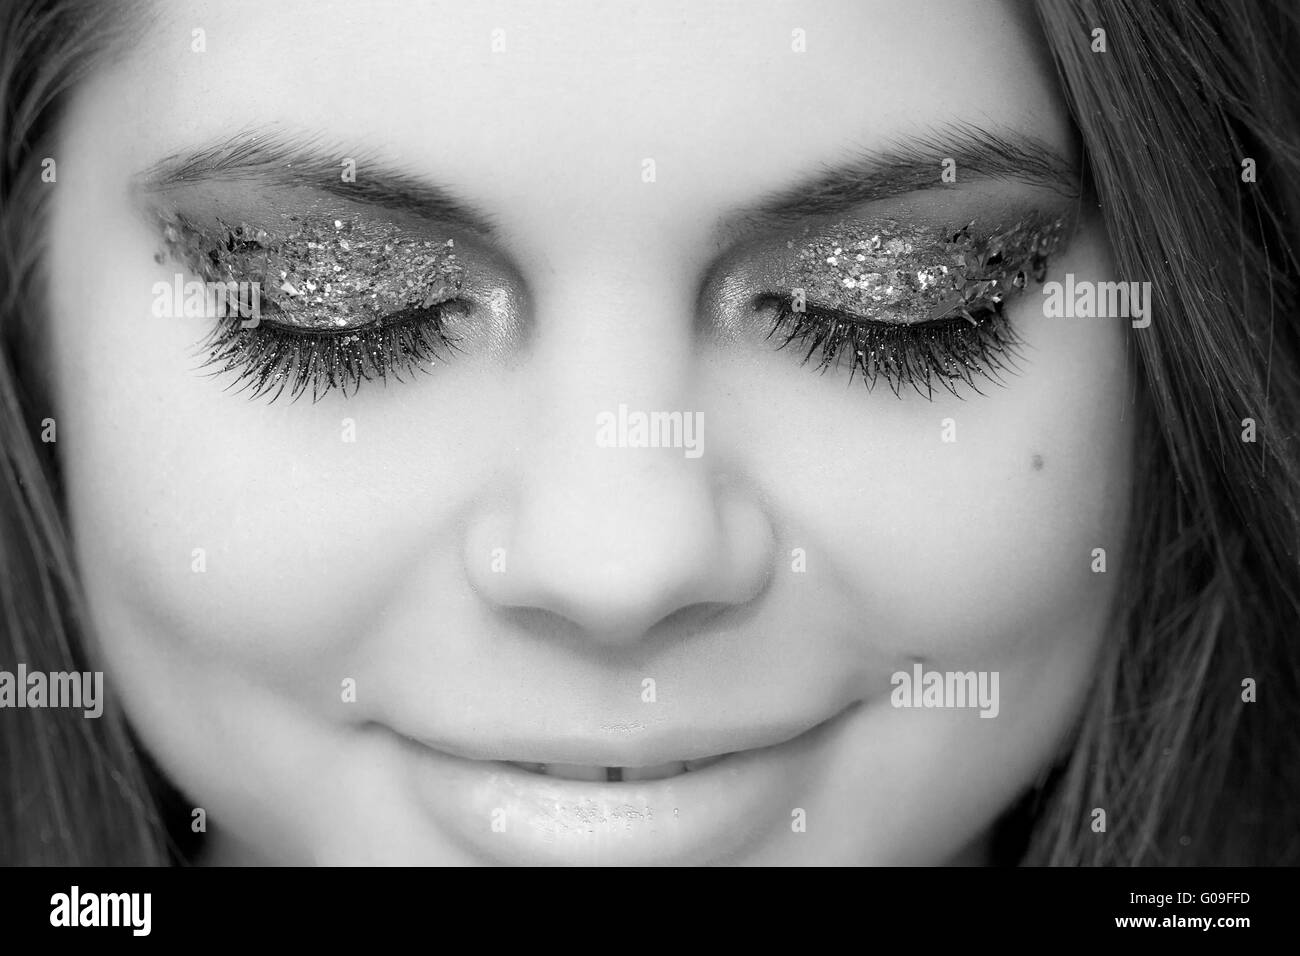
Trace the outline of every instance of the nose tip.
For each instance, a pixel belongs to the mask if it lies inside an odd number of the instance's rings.
[[[532,611],[530,619],[559,618],[589,641],[610,646],[629,646],[670,624],[684,627],[755,599],[766,585],[772,533],[756,504],[733,492],[723,492],[719,498],[688,507],[665,498],[628,504],[625,521],[605,512],[595,522],[563,520],[577,508],[590,520],[599,508],[570,496],[567,506],[552,501],[546,507],[527,507],[480,520],[467,537],[467,562],[475,588],[497,608]]]

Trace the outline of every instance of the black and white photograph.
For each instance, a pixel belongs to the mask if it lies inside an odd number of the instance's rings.
[[[1300,859],[1300,6],[1289,0],[0,0],[0,864],[10,868],[443,867],[1177,868],[1188,877],[1151,877],[1096,918],[1203,919],[1220,940],[1251,912],[1230,878],[1191,890],[1192,867],[1289,868]],[[63,889],[30,920],[53,927],[146,926],[142,901],[52,873]]]

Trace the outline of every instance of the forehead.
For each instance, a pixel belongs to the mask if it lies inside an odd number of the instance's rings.
[[[529,219],[643,219],[677,223],[716,213],[851,157],[954,122],[1022,132],[1064,152],[1069,130],[1031,15],[1018,3],[934,0],[922,4],[827,0],[805,4],[789,2],[596,2],[531,3],[423,2],[322,3],[314,0],[159,3],[149,26],[99,98],[135,172],[168,154],[268,123],[310,132],[348,152],[380,153],[402,167],[473,199],[505,223],[526,230]],[[653,161],[653,185],[646,182],[646,160]]]

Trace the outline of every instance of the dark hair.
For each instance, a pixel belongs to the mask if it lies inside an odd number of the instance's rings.
[[[1014,859],[1033,864],[1295,863],[1300,855],[1300,654],[1291,631],[1300,620],[1300,468],[1290,430],[1300,414],[1296,280],[1300,214],[1299,22],[1290,2],[1041,0],[1039,18],[1086,151],[1086,178],[1101,208],[1120,280],[1152,282],[1154,322],[1130,336],[1142,384],[1133,519],[1124,557],[1110,569],[1124,578],[1094,686],[1066,753],[1021,806]],[[62,509],[55,444],[39,438],[47,414],[40,376],[44,199],[40,160],[51,152],[65,96],[124,43],[128,7],[89,0],[0,0],[0,122],[5,150],[0,167],[0,656],[44,671],[85,670],[88,628]],[[56,708],[9,711],[0,725],[0,863],[120,864],[165,862],[170,858],[156,784],[111,697],[101,720]],[[1107,810],[1106,832],[1092,831],[1093,808]],[[1243,420],[1253,418],[1257,441],[1242,441]],[[1245,679],[1256,683],[1258,701],[1243,701]],[[1105,52],[1093,52],[1097,29],[1105,31]],[[1253,160],[1255,181],[1242,177],[1246,159]]]
[[[1120,280],[1152,282],[1153,323],[1132,335],[1143,380],[1133,512],[1114,637],[1107,646],[1070,758],[1041,804],[1026,862],[1061,864],[1285,864],[1300,860],[1300,658],[1293,629],[1300,620],[1300,477],[1293,431],[1300,405],[1297,251],[1300,247],[1300,23],[1294,3],[1043,0],[1037,9],[1085,150],[1090,184],[1099,201]],[[1107,809],[1106,832],[1092,832],[1091,812]],[[1246,703],[1245,680],[1253,680],[1258,700]],[[1095,30],[1104,30],[1105,52],[1094,51]]]
[[[33,671],[89,670],[84,637],[88,625],[62,511],[54,444],[39,440],[48,411],[33,364],[21,358],[40,355],[43,229],[49,186],[41,181],[42,157],[52,155],[60,107],[67,93],[118,48],[125,6],[79,2],[4,2],[0,2],[0,124],[4,149],[0,173],[0,665],[23,662]],[[167,860],[155,802],[121,712],[108,706],[99,720],[86,720],[78,710],[56,708],[6,710],[0,726],[0,863],[68,865],[156,864]]]

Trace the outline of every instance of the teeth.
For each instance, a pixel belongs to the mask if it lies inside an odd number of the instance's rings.
[[[697,771],[705,768],[723,759],[728,754],[722,754],[685,762],[685,770],[689,772]]]
[[[673,761],[658,765],[641,767],[613,767],[582,765],[511,762],[516,766],[531,773],[572,780],[595,782],[643,781],[663,779],[706,768],[727,756],[723,754],[689,761]]]
[[[622,768],[623,777],[624,781],[653,780],[676,776],[686,772],[687,766],[684,762],[675,761],[654,766],[642,767],[630,767]]]
[[[543,771],[547,775],[568,779],[584,781],[598,781],[602,782],[607,780],[607,768],[600,766],[592,766],[561,764],[546,764]]]

